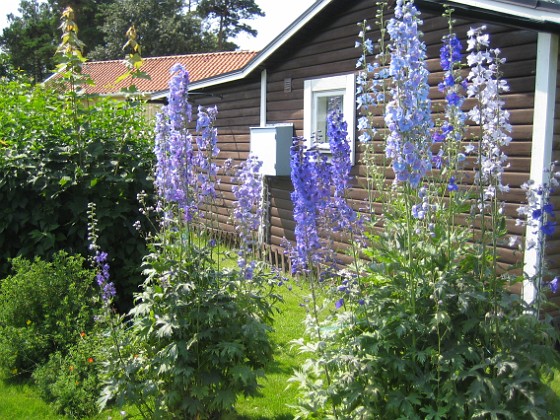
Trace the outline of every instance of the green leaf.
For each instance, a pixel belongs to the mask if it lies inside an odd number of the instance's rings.
[[[65,186],[67,183],[72,182],[72,178],[68,176],[63,176],[59,181],[59,185],[61,186]]]

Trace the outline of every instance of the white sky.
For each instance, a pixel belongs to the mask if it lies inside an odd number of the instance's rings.
[[[256,0],[256,2],[265,13],[266,17],[259,17],[256,19],[248,21],[249,25],[258,31],[257,37],[240,36],[234,41],[239,45],[241,49],[250,50],[259,50],[263,48],[304,12],[316,0]],[[7,14],[12,13],[18,15],[19,0],[0,0],[0,30],[4,28],[7,24]]]

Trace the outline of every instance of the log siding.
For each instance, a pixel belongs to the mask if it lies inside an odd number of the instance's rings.
[[[219,111],[217,123],[221,161],[230,157],[237,164],[248,156],[250,138],[249,127],[260,125],[260,71],[265,67],[267,72],[266,101],[266,123],[293,123],[295,136],[303,136],[303,92],[305,80],[355,72],[360,50],[354,47],[359,29],[357,23],[366,19],[373,24],[375,11],[370,0],[349,2],[333,2],[265,60],[263,67],[243,79],[206,88],[200,92],[211,96],[199,95],[194,98],[196,105],[217,105]],[[509,166],[504,173],[504,183],[511,187],[511,191],[503,196],[510,234],[523,239],[523,228],[515,225],[516,209],[526,198],[520,186],[529,179],[531,152],[537,47],[537,31],[503,24],[499,22],[474,20],[457,11],[455,30],[465,47],[468,28],[485,24],[490,35],[491,48],[500,47],[501,56],[508,60],[502,67],[503,77],[508,80],[511,91],[504,95],[512,126],[512,144],[504,150],[509,157]],[[267,177],[269,204],[269,246],[280,251],[284,240],[294,241],[293,206],[289,197],[293,189],[289,177]],[[447,21],[438,11],[422,10],[424,39],[427,47],[433,113],[435,118],[442,115],[443,98],[437,87],[442,75],[439,65],[439,52],[442,37],[447,31]],[[366,183],[364,166],[360,163],[363,157],[363,149],[359,145],[356,149],[356,164],[353,169],[354,185],[351,194],[355,209],[362,211],[365,207],[366,193],[363,187]],[[230,176],[223,176],[220,187],[223,198],[219,212],[221,228],[231,232],[233,228],[227,216],[233,199]],[[549,242],[547,252],[550,268],[560,270],[560,236],[558,232]],[[503,264],[512,265],[522,262],[522,253],[515,247],[502,246],[501,253]],[[560,93],[557,97],[553,159],[560,159]],[[291,78],[291,92],[284,92],[284,81]],[[555,208],[560,208],[560,195],[554,197]],[[368,35],[374,42],[380,35],[374,31]],[[393,172],[388,169],[386,173],[391,178]],[[471,135],[477,127],[471,127]]]

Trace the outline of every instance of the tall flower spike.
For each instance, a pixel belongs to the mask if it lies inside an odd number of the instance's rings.
[[[550,236],[555,232],[557,224],[556,220],[552,220],[555,216],[554,207],[550,199],[552,192],[559,184],[560,173],[553,173],[554,164],[552,164],[551,169],[547,172],[549,176],[549,181],[543,184],[536,184],[532,181],[525,182],[521,187],[525,192],[527,201],[527,205],[521,206],[517,209],[518,214],[524,218],[516,221],[517,225],[525,225],[529,227],[532,233],[537,240],[544,240],[544,236]],[[536,243],[528,243],[529,248],[535,247]]]
[[[217,145],[218,139],[215,124],[218,112],[217,106],[207,108],[199,107],[196,130],[199,134],[196,138],[196,143],[198,149],[193,158],[193,163],[197,169],[198,175],[197,188],[200,203],[207,203],[216,198],[216,185],[218,168],[213,159],[218,156],[220,151]]]
[[[335,188],[335,197],[342,197],[349,186],[351,165],[350,156],[351,151],[348,139],[347,123],[339,109],[334,109],[327,117],[327,136],[332,156],[331,163],[331,168],[333,184]]]
[[[116,290],[114,284],[110,280],[110,274],[109,272],[110,268],[107,259],[108,255],[104,252],[96,251],[94,258],[95,263],[98,269],[98,274],[97,272],[96,279],[97,283],[100,288],[103,301],[106,305],[110,304],[112,300],[116,294]]]
[[[467,80],[471,82],[467,89],[467,97],[477,99],[478,105],[474,106],[468,113],[469,118],[483,129],[479,144],[479,170],[475,177],[478,184],[484,187],[484,200],[493,199],[497,193],[496,189],[507,191],[508,187],[502,184],[502,176],[507,159],[507,155],[501,150],[511,142],[510,132],[512,128],[509,122],[509,112],[504,109],[505,104],[501,94],[510,90],[506,81],[500,78],[499,69],[500,65],[504,63],[505,59],[499,58],[499,49],[488,49],[488,35],[483,33],[484,27],[468,30],[468,49],[469,53],[467,60],[470,70]],[[479,203],[479,207],[483,207],[484,203]]]
[[[195,200],[193,187],[196,181],[193,169],[193,162],[192,137],[187,127],[191,117],[191,106],[188,101],[188,83],[189,79],[188,72],[180,65],[175,65],[171,70],[172,77],[169,86],[169,102],[156,117],[155,156],[156,154],[155,185],[158,193],[165,201],[177,204],[185,213],[186,220],[191,220],[197,212],[197,204]]]
[[[431,150],[432,138],[430,131],[433,125],[431,117],[431,104],[429,98],[428,72],[425,64],[426,54],[426,46],[421,40],[421,33],[418,27],[423,23],[419,18],[419,13],[411,0],[397,0],[395,8],[395,17],[388,22],[387,29],[390,39],[391,60],[388,74],[392,77],[391,98],[386,107],[385,121],[390,133],[386,142],[386,156],[391,159],[396,182],[407,183],[415,189],[422,178],[431,168]]]
[[[239,238],[240,248],[238,256],[238,265],[247,280],[251,279],[254,266],[254,261],[248,261],[248,257],[254,249],[257,239],[257,233],[259,229],[262,217],[262,208],[260,204],[262,195],[262,175],[258,174],[262,163],[254,156],[250,156],[240,167],[236,174],[235,181],[235,185],[231,188],[236,199],[234,205],[233,216]]]
[[[301,144],[301,140],[296,138],[291,149],[291,177],[294,188],[291,197],[294,207],[294,211],[296,246],[292,256],[292,272],[308,272],[312,265],[323,262],[322,247],[319,236],[319,217],[325,208],[330,194],[330,181],[329,171],[323,155],[314,149],[308,150]]]
[[[351,180],[350,172],[351,168],[351,162],[350,155],[351,151],[348,139],[347,125],[340,110],[334,109],[327,117],[327,133],[331,154],[330,170],[331,174],[331,185],[334,185],[334,196],[330,202],[328,215],[330,219],[330,226],[336,231],[350,231],[354,234],[361,234],[361,226],[357,225],[358,220],[357,213],[351,208],[346,199]]]

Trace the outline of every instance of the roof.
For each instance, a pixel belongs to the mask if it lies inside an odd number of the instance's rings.
[[[233,72],[246,66],[259,52],[253,51],[230,51],[226,52],[219,52],[144,58],[140,70],[150,76],[150,80],[140,78],[134,79],[128,78],[115,84],[116,79],[127,71],[124,60],[92,61],[83,64],[83,73],[91,77],[95,84],[86,88],[86,92],[90,94],[111,94],[120,92],[124,88],[134,85],[141,92],[150,93],[168,90],[171,67],[177,63],[181,64],[188,70],[191,82],[194,82]]]
[[[446,2],[455,7],[470,10],[478,10],[492,15],[505,16],[514,21],[545,29],[553,28],[555,32],[560,32],[560,0],[450,0]],[[265,61],[285,43],[319,14],[333,4],[340,4],[346,0],[316,0],[306,11],[272,41],[243,67],[229,73],[222,73],[208,79],[192,80],[188,90],[195,90],[243,79],[255,70],[262,68]],[[418,0],[418,3],[435,4],[440,7],[445,3],[440,0]],[[155,99],[167,96],[167,90],[152,96]]]
[[[510,3],[519,5],[524,7],[528,7],[536,9],[547,9],[560,10],[560,0],[497,0],[506,3]]]
[[[454,8],[472,11],[477,11],[497,16],[516,23],[539,29],[559,32],[560,24],[560,0],[450,0],[448,3]],[[428,3],[437,4],[441,7],[442,2],[438,0],[419,0],[419,3]]]

